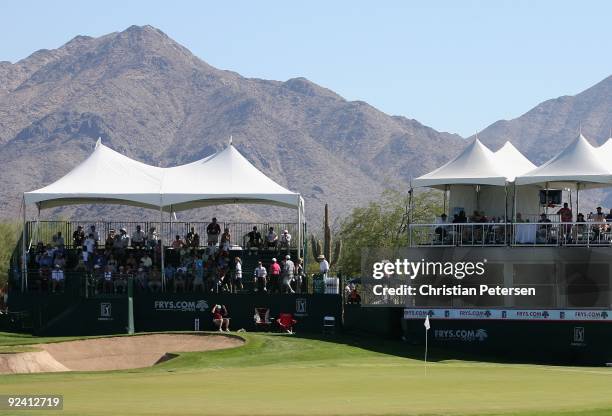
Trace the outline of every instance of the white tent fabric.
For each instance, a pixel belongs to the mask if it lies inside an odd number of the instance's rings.
[[[155,167],[131,159],[105,146],[98,141],[94,152],[84,161],[59,180],[38,190],[24,193],[25,204],[37,203],[41,209],[65,205],[91,203],[116,203],[151,208],[177,211],[205,206],[229,203],[260,203],[291,208],[299,208],[303,215],[303,201],[299,194],[288,190],[276,183],[256,168],[230,144],[227,148],[209,157],[184,165],[168,168]]]
[[[160,192],[163,169],[148,165],[129,158],[105,146],[98,141],[94,150],[91,155],[64,176],[53,183],[37,190],[24,193],[25,204],[37,203],[40,209],[73,204],[92,203],[116,203],[151,208],[158,208],[160,204]]]
[[[491,185],[504,186],[506,183],[506,170],[500,164],[492,151],[485,146],[476,138],[472,143],[465,148],[459,155],[441,167],[414,180],[412,186],[419,187],[432,187],[444,189],[448,185],[458,184],[475,185]]]
[[[610,137],[602,145],[597,148],[598,152],[598,153],[602,159],[604,159],[608,166],[612,165],[612,137]]]
[[[504,169],[506,176],[508,182],[514,182],[516,176],[524,174],[536,168],[536,165],[534,164],[526,157],[513,145],[508,140],[499,150],[494,153],[496,158],[500,163],[501,167]]]
[[[163,205],[167,207],[172,206],[172,211],[177,211],[204,206],[231,203],[262,203],[292,208],[298,207],[300,195],[286,189],[269,178],[249,162],[241,153],[231,145],[211,156],[195,162],[171,168],[165,170],[161,190]]]
[[[541,185],[550,184],[566,187],[575,187],[579,185],[580,189],[608,186],[612,186],[612,169],[604,158],[599,154],[603,153],[591,145],[581,133],[577,138],[564,149],[550,160],[539,167],[516,178],[516,185],[537,184]]]

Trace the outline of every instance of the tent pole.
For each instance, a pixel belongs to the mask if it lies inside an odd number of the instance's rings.
[[[301,198],[298,194],[297,214],[298,230],[297,243],[298,241],[297,254],[297,258],[300,259],[301,257],[301,245],[302,241],[301,220]]]
[[[21,249],[22,249],[21,282],[21,291],[25,292],[27,288],[27,265],[26,242],[27,235],[26,230],[26,211],[25,194],[23,197],[22,204],[23,214],[22,218],[23,222],[22,237],[22,245]]]
[[[513,186],[513,222],[516,223],[517,211],[517,192],[518,190],[516,184],[516,179]]]
[[[165,252],[163,241],[163,207],[161,201],[160,202],[160,224],[159,243],[161,247],[161,268],[162,286],[162,290],[164,293],[166,288],[165,273],[165,255],[164,250]]]
[[[508,182],[505,182],[504,187],[505,200],[504,207],[505,211],[504,212],[504,243],[507,244],[508,231],[507,227],[508,221],[508,205],[507,207],[508,202],[507,183]]]
[[[444,193],[443,198],[443,213],[447,215],[447,219],[448,218],[447,209],[447,194],[449,186],[450,185],[445,185]]]
[[[577,188],[576,197],[576,215],[578,215],[579,211],[579,182],[576,183]]]
[[[545,200],[545,207],[544,212],[547,216],[548,212],[548,207],[549,203],[548,194],[549,183],[547,182],[546,181]]]

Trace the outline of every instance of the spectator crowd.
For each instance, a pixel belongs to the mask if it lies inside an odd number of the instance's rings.
[[[248,286],[255,292],[274,293],[292,293],[304,291],[305,275],[302,259],[292,259],[290,254],[291,236],[288,230],[283,230],[279,236],[271,226],[263,237],[256,226],[242,238],[246,245],[242,252],[253,266],[252,276],[244,276],[243,271],[243,260],[232,252],[232,236],[228,228],[223,228],[214,217],[206,228],[206,246],[193,226],[184,236],[177,234],[163,252],[160,238],[156,226],[145,230],[138,224],[130,235],[126,228],[112,229],[105,236],[101,236],[93,224],[86,229],[79,225],[72,235],[72,250],[68,250],[61,231],[54,235],[50,244],[38,243],[31,255],[30,268],[37,269],[34,284],[38,290],[55,292],[65,290],[66,275],[87,276],[88,285],[97,293],[126,293],[129,279],[133,279],[135,290],[157,292],[162,291],[162,263],[167,291],[180,292],[241,292]],[[280,262],[275,256],[269,263],[264,260],[256,261],[257,257],[266,253],[280,256]]]

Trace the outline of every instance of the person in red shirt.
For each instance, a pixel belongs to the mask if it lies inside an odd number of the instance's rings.
[[[557,213],[560,217],[561,222],[566,223],[571,223],[573,219],[573,215],[572,210],[568,207],[568,203],[564,203],[563,206]],[[572,228],[571,224],[567,224],[563,226],[564,234],[566,240],[571,240],[571,228]]]
[[[230,318],[228,316],[228,312],[226,306],[218,304],[213,307],[212,311],[213,319],[213,323],[220,332],[227,331],[225,332],[230,332],[229,327],[229,322]]]
[[[280,293],[280,278],[281,268],[277,261],[274,257],[270,266],[269,271],[271,290],[272,293]]]

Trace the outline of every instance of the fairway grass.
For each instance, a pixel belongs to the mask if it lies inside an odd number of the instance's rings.
[[[244,333],[246,345],[232,349],[182,354],[177,358],[151,368],[112,372],[0,375],[0,394],[64,394],[64,411],[46,413],[68,415],[318,415],[493,415],[612,415],[612,368],[564,367],[491,363],[463,360],[441,360],[434,351],[426,372],[422,361],[416,358],[420,352],[400,342],[342,337],[326,340],[302,338],[295,336]],[[0,333],[0,345],[19,345],[43,341],[35,338],[25,338],[21,344],[16,336],[7,337]],[[41,414],[40,411],[16,411],[18,415]]]

